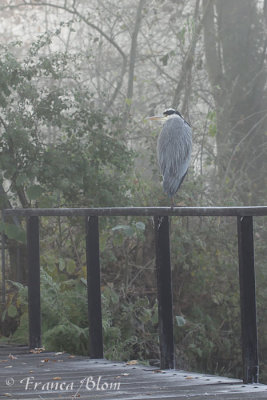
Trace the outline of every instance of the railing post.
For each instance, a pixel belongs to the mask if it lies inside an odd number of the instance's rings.
[[[89,328],[89,335],[90,357],[93,358],[103,358],[103,345],[102,322],[101,299],[100,274],[99,245],[99,241],[98,216],[94,216],[86,218],[86,249],[87,271],[88,308]]]
[[[1,236],[1,249],[2,267],[2,303],[3,305],[6,304],[6,273],[5,254],[5,245],[6,247],[5,232],[4,225],[5,221],[5,217],[4,210],[2,210],[2,218],[3,228]]]
[[[160,343],[160,354],[161,360],[160,367],[163,369],[174,369],[174,348],[173,325],[173,314],[172,291],[171,266],[170,255],[169,226],[169,220],[167,216],[163,217],[154,217],[155,231],[156,259],[157,288],[158,298],[159,329]]]
[[[37,348],[41,347],[41,318],[40,295],[40,261],[39,238],[39,218],[36,216],[31,216],[27,218],[27,239],[28,261],[28,299],[29,321],[29,345],[30,349]]]
[[[240,292],[241,318],[242,340],[243,366],[243,383],[258,383],[259,377],[259,366],[258,357],[257,334],[256,305],[255,282],[254,259],[253,226],[253,216],[237,217],[238,235],[239,270]]]

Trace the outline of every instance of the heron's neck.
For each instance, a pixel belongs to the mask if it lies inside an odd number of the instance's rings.
[[[181,116],[183,115],[173,114],[172,114],[168,116],[168,119],[174,118],[178,118],[182,120],[186,124],[190,127],[192,126]]]

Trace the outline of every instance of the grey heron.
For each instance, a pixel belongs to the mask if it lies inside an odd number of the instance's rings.
[[[163,189],[172,200],[173,205],[173,198],[183,181],[188,170],[191,156],[192,146],[192,130],[190,125],[177,110],[170,108],[164,111],[162,116],[156,116],[148,117],[149,120],[159,120],[164,122],[161,132],[158,138],[157,149],[158,160],[160,171],[163,177]]]

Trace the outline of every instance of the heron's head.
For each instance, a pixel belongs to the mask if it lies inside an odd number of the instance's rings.
[[[168,108],[163,112],[163,116],[157,116],[157,115],[146,118],[149,120],[154,120],[163,121],[163,122],[167,120],[167,119],[172,117],[178,115],[182,118],[183,118],[181,114],[176,110],[172,108]]]
[[[149,120],[156,120],[164,122],[168,119],[171,118],[178,116],[184,120],[184,122],[190,126],[190,124],[186,121],[185,120],[183,116],[182,116],[180,112],[172,108],[168,108],[163,112],[163,116],[157,116],[157,115],[146,118]]]

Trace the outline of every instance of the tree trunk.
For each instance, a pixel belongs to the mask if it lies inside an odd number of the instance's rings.
[[[125,107],[122,126],[124,128],[127,123],[127,119],[129,118],[131,107],[133,97],[134,79],[134,72],[136,59],[137,49],[137,44],[138,44],[137,40],[139,31],[141,27],[142,17],[142,11],[145,4],[145,0],[140,0],[137,9],[135,22],[134,29],[132,35],[130,55],[129,62],[128,85],[127,89],[127,93],[125,101]]]

